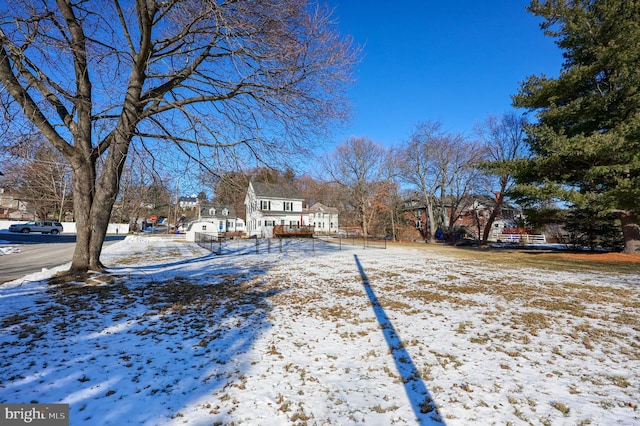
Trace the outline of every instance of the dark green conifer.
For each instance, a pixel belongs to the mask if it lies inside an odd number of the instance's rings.
[[[600,210],[615,213],[622,228],[625,253],[640,253],[640,232],[638,217],[640,210],[640,1],[628,0],[550,0],[546,1],[532,1],[527,10],[545,20],[541,25],[546,34],[555,38],[565,57],[559,77],[532,76],[522,83],[519,93],[514,98],[514,105],[535,112],[537,119],[528,129],[528,142],[534,155],[531,159],[521,163],[518,175],[521,190],[531,195],[551,194],[570,203],[578,209],[598,205]]]

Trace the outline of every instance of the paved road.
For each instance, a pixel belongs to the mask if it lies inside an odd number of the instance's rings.
[[[0,284],[5,282],[14,280],[33,273],[42,271],[43,267],[49,269],[66,263],[71,261],[75,247],[75,243],[59,243],[55,244],[3,244],[2,246],[8,245],[18,248],[21,252],[0,256]]]
[[[0,284],[17,279],[29,274],[42,271],[43,267],[49,269],[70,262],[72,258],[75,247],[75,235],[41,236],[38,234],[28,235],[31,239],[28,243],[20,242],[22,234],[16,234],[14,238],[4,234],[0,234],[0,240],[7,242],[0,245],[1,246],[9,246],[18,248],[20,252],[0,256]],[[108,236],[105,242],[105,246],[125,238],[125,236],[120,236],[116,237]],[[54,243],[49,243],[45,241],[57,241]],[[64,242],[69,240],[73,242]]]

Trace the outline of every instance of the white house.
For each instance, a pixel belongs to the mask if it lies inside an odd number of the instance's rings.
[[[198,207],[198,201],[197,196],[193,195],[190,196],[184,196],[180,197],[178,201],[180,209],[181,208],[187,210],[192,210]]]
[[[200,206],[197,218],[191,221],[187,226],[186,239],[189,241],[195,241],[195,233],[203,233],[211,235],[216,238],[222,235],[227,235],[231,234],[236,235],[244,234],[246,229],[244,220],[237,216],[233,207],[219,204],[204,204]]]
[[[273,237],[273,226],[280,225],[293,227],[309,225],[308,217],[304,214],[303,209],[304,198],[292,184],[273,184],[251,181],[248,188],[244,203],[246,208],[246,226],[248,236],[267,237]]]
[[[338,215],[338,208],[328,207],[320,203],[316,203],[305,211],[309,224],[313,226],[314,232],[324,234],[337,233],[339,228]]]

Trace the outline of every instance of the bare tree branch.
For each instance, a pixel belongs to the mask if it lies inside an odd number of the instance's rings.
[[[7,93],[0,98],[7,111],[15,112],[14,102],[20,106],[25,121],[30,122],[62,153],[73,168],[74,207],[79,238],[71,270],[102,269],[99,258],[106,227],[132,144],[172,141],[177,151],[209,167],[250,161],[254,163],[292,162],[328,132],[330,125],[349,116],[344,88],[351,83],[351,71],[360,54],[349,39],[339,34],[327,11],[309,0],[79,0],[17,0],[5,6],[7,14],[0,22],[0,82]],[[19,133],[18,123],[3,123]]]

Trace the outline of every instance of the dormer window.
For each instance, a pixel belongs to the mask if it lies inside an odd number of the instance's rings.
[[[228,216],[229,211],[227,210],[229,209],[225,208],[222,211],[222,215],[224,216]]]
[[[215,216],[216,213],[216,209],[214,208],[210,208],[209,211],[209,215],[211,216]]]

